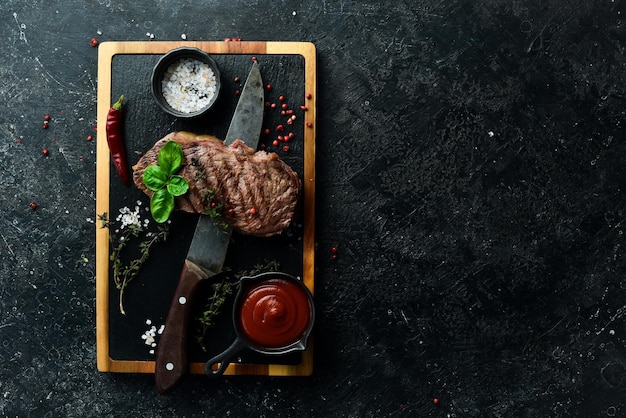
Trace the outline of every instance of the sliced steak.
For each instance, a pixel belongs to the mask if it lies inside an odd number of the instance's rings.
[[[239,140],[228,146],[215,137],[207,135],[198,135],[187,132],[173,132],[156,142],[154,146],[144,154],[133,168],[133,179],[136,186],[149,196],[153,193],[144,184],[142,178],[144,170],[150,165],[157,164],[158,152],[166,142],[171,140],[181,144],[185,158],[181,170],[177,173],[185,178],[189,184],[189,191],[184,195],[176,198],[176,209],[193,213],[207,213],[213,199],[222,204],[222,218],[237,231],[243,234],[258,236],[269,236],[281,233],[292,221],[301,189],[301,182],[297,174],[274,153],[256,152]]]

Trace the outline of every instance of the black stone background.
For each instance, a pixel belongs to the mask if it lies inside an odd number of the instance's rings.
[[[0,3],[0,96],[4,108],[0,116],[0,414],[7,416],[159,416],[466,417],[625,416],[626,383],[624,258],[624,154],[625,6],[623,1],[418,0],[397,2],[333,0],[132,1],[112,0],[7,0]],[[306,378],[235,377],[209,383],[203,376],[191,377],[169,396],[156,395],[151,375],[102,374],[96,371],[94,261],[95,144],[86,140],[96,120],[97,51],[89,40],[179,40],[184,33],[189,40],[311,40],[318,47],[317,242],[315,374]],[[53,117],[48,131],[41,128],[45,113]],[[330,260],[330,247],[339,247],[339,259]]]

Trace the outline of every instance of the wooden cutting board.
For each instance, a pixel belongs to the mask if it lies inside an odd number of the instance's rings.
[[[262,137],[268,151],[275,151],[300,174],[303,184],[302,206],[296,227],[285,237],[263,241],[240,237],[230,247],[226,262],[233,270],[240,265],[258,263],[271,257],[287,269],[287,273],[300,277],[310,290],[314,291],[315,158],[316,110],[316,52],[313,44],[304,42],[199,42],[183,41],[151,42],[104,42],[99,45],[98,72],[97,137],[96,215],[108,214],[110,220],[115,217],[116,210],[123,206],[133,207],[144,197],[134,188],[124,188],[112,167],[104,129],[108,110],[120,94],[125,94],[126,108],[126,138],[130,164],[134,164],[138,158],[135,154],[145,151],[153,143],[172,130],[185,130],[224,136],[236,103],[237,76],[244,80],[251,59],[258,59],[265,82],[274,86],[266,91],[266,100],[279,105],[278,95],[285,91],[291,108],[298,110],[301,104],[309,108],[289,127],[296,135],[288,151],[272,146],[272,136]],[[174,273],[179,269],[195,225],[193,215],[177,214],[171,228],[180,228],[170,234],[167,245],[148,261],[138,277],[130,284],[125,296],[126,315],[121,315],[116,308],[118,295],[112,285],[110,228],[96,227],[96,297],[97,365],[101,372],[153,373],[155,364],[151,353],[141,338],[141,330],[152,324],[164,323],[171,297],[178,278]],[[149,79],[152,66],[167,51],[183,46],[195,47],[212,54],[220,66],[223,85],[219,104],[223,109],[205,119],[190,121],[177,120],[159,110],[149,92]],[[313,371],[313,339],[303,353],[277,358],[244,353],[240,361],[229,365],[225,375],[306,376]],[[231,312],[221,314],[222,330],[208,337],[217,352],[230,343]],[[204,374],[204,363],[212,354],[196,350],[197,354],[191,357],[190,373]],[[267,120],[269,124],[282,120],[279,115]]]

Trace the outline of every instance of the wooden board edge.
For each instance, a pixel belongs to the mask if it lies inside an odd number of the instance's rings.
[[[245,375],[268,376],[277,377],[282,376],[286,377],[295,376],[310,376],[313,371],[313,349],[311,344],[303,353],[301,363],[297,365],[265,364],[231,363],[224,373],[225,376],[240,376]],[[123,373],[151,374],[155,372],[155,361],[117,360],[110,359],[107,363],[107,370],[100,370],[104,372]],[[189,364],[189,372],[198,375],[204,374],[205,363],[198,363],[197,362]]]
[[[312,42],[271,42],[247,41],[235,42],[213,41],[159,41],[155,42],[137,41],[107,41],[99,44],[98,61],[98,82],[97,125],[104,128],[110,103],[112,74],[111,69],[113,56],[124,54],[162,54],[172,49],[185,46],[195,47],[216,54],[269,54],[302,55],[305,61],[305,92],[312,94],[308,104],[307,121],[311,122],[311,126],[305,126],[304,143],[304,180],[305,224],[310,225],[305,232],[303,240],[303,282],[314,295],[315,168],[316,109],[317,111],[316,48]],[[127,360],[117,360],[110,358],[108,337],[109,331],[109,233],[107,228],[102,228],[98,220],[96,227],[96,333],[97,367],[100,372],[141,373],[154,373],[155,361]],[[225,371],[224,375],[308,376],[313,373],[313,345],[312,341],[303,353],[301,363],[297,365],[232,363]],[[109,196],[110,160],[105,129],[98,129],[97,134],[96,181],[96,218],[109,211]],[[191,373],[204,375],[204,363],[191,363],[190,368]],[[104,104],[100,98],[107,97]]]
[[[307,108],[304,130],[304,171],[303,175],[304,189],[304,224],[308,226],[303,237],[303,280],[314,296],[315,290],[314,270],[315,260],[315,197],[316,191],[315,187],[316,175],[315,171],[316,163],[316,134],[317,90],[316,67],[316,56],[314,44],[305,44],[305,54],[305,95],[310,95],[311,99],[305,99]]]
[[[97,365],[99,371],[110,371],[109,343],[108,339],[109,333],[109,234],[108,228],[103,228],[99,220],[101,216],[109,211],[109,180],[110,160],[105,129],[105,123],[109,104],[111,88],[111,66],[114,50],[113,45],[101,45],[98,52],[98,80],[97,123],[102,129],[97,130],[96,137],[96,228],[96,330]]]

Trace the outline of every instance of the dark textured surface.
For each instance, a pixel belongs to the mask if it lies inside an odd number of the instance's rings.
[[[460,1],[425,0],[393,2],[326,0],[315,2],[256,0],[167,2],[118,0],[28,1],[7,0],[0,5],[0,96],[5,107],[0,117],[2,183],[0,205],[0,414],[8,416],[305,416],[344,417],[417,416],[448,417],[521,416],[626,416],[626,346],[624,266],[624,81],[626,77],[624,3],[619,1]],[[94,316],[95,144],[86,140],[95,123],[97,51],[88,40],[178,40],[184,33],[188,39],[211,40],[237,36],[244,39],[313,41],[318,48],[317,285],[316,369],[313,377],[291,379],[240,377],[210,383],[202,376],[191,378],[169,396],[156,395],[151,375],[105,375],[96,371]],[[40,128],[46,112],[54,116],[48,131]],[[330,261],[330,247],[339,247],[339,259]]]

